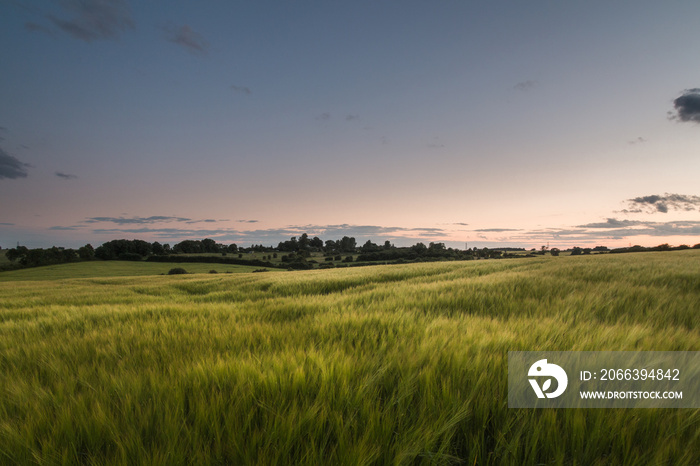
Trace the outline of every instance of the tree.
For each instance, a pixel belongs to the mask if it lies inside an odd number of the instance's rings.
[[[219,252],[219,248],[215,241],[207,238],[201,241],[201,246],[202,252],[207,253],[217,253]]]
[[[324,245],[323,241],[319,238],[318,237],[314,237],[310,242],[311,247],[319,249],[322,249]]]
[[[379,251],[381,248],[370,240],[366,240],[368,241],[361,247],[361,249],[363,253]]]
[[[24,246],[19,246],[15,248],[8,249],[6,253],[6,258],[12,262],[14,262],[24,256],[28,253],[28,249]]]
[[[298,248],[302,250],[304,250],[308,249],[310,245],[310,241],[307,233],[303,233],[300,237],[298,243]]]
[[[157,241],[152,244],[152,250],[154,255],[165,255],[165,248]]]
[[[417,254],[418,255],[422,255],[426,253],[428,249],[425,245],[424,243],[420,242],[412,246],[411,245],[411,250]]]
[[[356,246],[356,241],[354,237],[352,237],[344,236],[339,242],[339,249],[343,252],[355,252]]]
[[[551,248],[550,253],[553,256],[559,256],[560,252],[561,251],[557,248]]]
[[[84,246],[79,248],[78,251],[78,256],[83,260],[90,260],[94,259],[95,255],[95,251],[91,244],[87,244]]]

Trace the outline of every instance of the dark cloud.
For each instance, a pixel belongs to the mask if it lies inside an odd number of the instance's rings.
[[[256,220],[236,220],[236,222],[245,223],[257,223],[260,221]]]
[[[360,118],[360,116],[358,115],[347,114],[345,118],[347,122],[348,121],[359,120]]]
[[[517,83],[514,87],[515,90],[520,91],[524,91],[522,92],[528,91],[538,86],[536,81],[528,80],[527,80],[522,82]]]
[[[78,177],[76,175],[63,173],[64,172],[55,172],[55,175],[58,177],[69,180],[70,179],[77,179]]]
[[[50,14],[46,17],[59,29],[77,39],[89,42],[96,40],[116,38],[121,32],[134,27],[134,23],[128,3],[124,0],[63,0],[61,4],[65,10],[73,15],[70,19],[63,19]],[[24,26],[31,30],[43,30],[42,26],[32,23],[28,23]]]
[[[608,218],[605,222],[593,223],[582,225],[577,226],[577,228],[603,228],[601,229],[610,228],[617,228],[633,226],[643,224],[639,221],[627,220],[620,220],[613,218]]]
[[[168,216],[153,216],[149,217],[134,217],[130,218],[118,217],[94,217],[86,219],[83,223],[98,223],[102,222],[113,223],[121,225],[134,224],[150,224],[155,223],[178,222],[187,222],[192,220],[188,218],[184,218]]]
[[[50,29],[45,26],[32,22],[26,22],[25,25],[25,29],[32,32],[42,32],[51,35],[53,35],[53,33]]]
[[[316,120],[327,121],[325,120],[330,120],[331,116],[331,114],[326,112],[327,113],[323,113],[315,117]]]
[[[520,229],[516,229],[498,228],[490,228],[488,229],[480,229],[474,230],[472,231],[481,232],[502,232],[517,231],[521,231]]]
[[[555,228],[527,231],[509,238],[510,241],[524,241],[528,242],[556,240],[569,243],[614,240],[644,236],[660,237],[673,236],[700,236],[700,221],[656,222],[628,221],[613,219],[609,219],[604,223],[594,223],[572,228]]]
[[[468,226],[470,224],[466,223],[456,222],[457,223],[453,223],[453,225]]]
[[[648,141],[642,137],[637,137],[636,139],[629,141],[628,140],[628,144],[633,145],[643,143]]]
[[[209,45],[200,34],[191,29],[187,24],[180,27],[170,27],[166,28],[166,33],[167,31],[169,41],[181,46],[192,53],[202,55],[206,55]]]
[[[54,226],[47,229],[52,230],[57,231],[55,230],[62,231],[71,231],[79,229],[77,228],[79,227],[69,226],[71,227],[59,226]]]
[[[671,112],[671,118],[679,120],[683,122],[693,121],[696,122],[700,122],[700,88],[694,88],[692,89],[686,89],[681,96],[674,100],[674,107],[677,113],[675,114]]]
[[[249,95],[253,92],[248,87],[242,86],[231,85],[230,88],[231,89],[236,92],[243,93],[247,95]]]
[[[26,163],[21,162],[16,158],[14,156],[10,155],[1,148],[0,149],[0,179],[5,178],[11,179],[24,178],[28,177],[27,169],[31,167],[31,165]]]
[[[221,220],[213,219],[203,219],[199,220],[191,220],[185,221],[186,224],[207,223],[211,223],[226,222],[230,220],[220,219]],[[183,221],[183,219],[178,219],[180,220],[175,220],[178,221]],[[175,217],[171,217],[175,219],[177,218]]]
[[[657,195],[651,195],[639,197],[627,200],[628,209],[621,211],[625,213],[639,213],[643,212],[650,213],[655,213],[657,212],[666,213],[670,210],[679,211],[691,211],[700,209],[700,196],[665,193],[663,196]]]
[[[0,225],[9,226],[11,226],[16,225],[14,223],[0,222]]]

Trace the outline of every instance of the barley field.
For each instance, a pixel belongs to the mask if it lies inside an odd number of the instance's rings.
[[[133,276],[49,279],[41,269],[24,270],[21,279],[0,279],[0,464],[177,465],[318,464],[361,465],[617,465],[700,465],[700,409],[513,409],[507,407],[507,352],[517,350],[700,350],[700,250],[668,252],[396,265],[296,272]]]

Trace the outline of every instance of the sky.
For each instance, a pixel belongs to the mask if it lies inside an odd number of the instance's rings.
[[[697,0],[659,2],[644,0],[609,2],[422,0],[351,1],[109,0],[0,0],[0,248],[98,245],[113,239],[137,239],[173,244],[183,240],[211,238],[221,243],[273,245],[305,232],[326,240],[347,236],[402,246],[442,241],[450,247],[585,247],[700,243],[700,65],[697,35],[700,4]]]

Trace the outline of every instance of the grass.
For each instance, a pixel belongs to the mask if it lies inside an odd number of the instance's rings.
[[[700,463],[700,410],[646,409],[508,409],[507,404],[507,351],[515,350],[700,350],[700,251],[414,264],[306,271],[293,273],[84,278],[0,283],[0,464],[428,464],[695,465]]]
[[[261,268],[259,267],[239,265],[195,263],[160,263],[140,261],[91,261],[62,264],[0,272],[0,282],[59,280],[75,278],[113,277],[122,276],[142,276],[166,274],[172,268],[181,267],[191,273],[207,273],[213,269],[220,273],[248,273]],[[276,271],[276,269],[269,269],[269,271]]]

